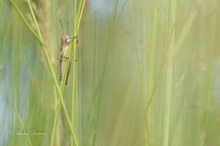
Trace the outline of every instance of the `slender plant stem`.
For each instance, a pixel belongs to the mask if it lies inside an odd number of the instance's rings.
[[[25,130],[26,129],[23,122],[20,114],[14,104],[13,107],[13,108],[16,113],[16,116],[23,130]],[[29,146],[33,146],[33,145],[28,134],[26,135],[25,133],[25,137],[29,145]]]
[[[169,145],[170,129],[170,123],[171,111],[172,95],[172,91],[173,83],[172,85],[173,79],[173,55],[174,45],[175,37],[174,39],[175,29],[174,25],[175,23],[176,5],[176,0],[171,0],[170,17],[170,25],[169,32],[171,32],[171,39],[169,44],[168,57],[167,73],[166,86],[166,94],[165,105],[164,122],[163,139],[163,146],[167,146]]]
[[[31,15],[33,19],[36,26],[37,32],[39,37],[42,42],[43,42],[43,40],[38,24],[37,26],[37,21],[34,13],[32,8],[30,0],[27,1],[29,8],[29,9],[31,13]]]
[[[74,125],[74,111],[75,105],[74,107],[75,101],[75,75],[76,77],[75,72],[75,68],[76,52],[76,45],[75,41],[76,41],[78,40],[74,40],[73,49],[74,49],[73,52],[74,50],[73,56],[72,71],[72,77],[73,75],[72,80],[72,96],[71,101],[72,101],[71,105],[72,103],[71,110],[71,117],[72,125]],[[74,32],[76,32],[77,20],[77,0],[75,0],[74,7]],[[72,138],[71,140],[71,146],[73,146],[74,145],[73,140]]]

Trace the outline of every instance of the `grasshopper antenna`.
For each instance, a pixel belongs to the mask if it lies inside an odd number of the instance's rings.
[[[61,24],[62,34],[64,32],[63,29],[63,25],[61,20],[59,18],[60,26]]]

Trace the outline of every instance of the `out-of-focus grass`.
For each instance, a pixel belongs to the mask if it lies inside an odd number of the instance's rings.
[[[159,145],[167,146],[204,145],[215,146],[220,144],[219,138],[219,121],[220,117],[219,110],[220,80],[219,75],[219,37],[218,0],[206,1],[202,0],[190,1],[172,0],[164,1],[154,0],[150,1],[138,0],[111,1],[91,0],[85,5],[78,35],[79,43],[73,47],[70,53],[79,60],[73,66],[69,83],[65,88],[63,96],[68,113],[79,146],[95,146],[99,145],[112,146],[148,146]],[[0,116],[1,128],[3,132],[0,133],[0,145],[16,146],[33,145],[74,145],[64,112],[58,108],[59,99],[44,55],[40,45],[27,28],[9,1],[4,0],[0,8],[0,37]],[[32,2],[32,7],[44,41],[52,67],[57,79],[59,74],[59,61],[57,60],[60,44],[60,37],[62,32],[59,22],[60,18],[63,22],[65,31],[72,35],[76,31],[78,18],[83,1],[36,1]],[[33,20],[27,2],[13,0],[24,15],[33,30],[37,30]]]

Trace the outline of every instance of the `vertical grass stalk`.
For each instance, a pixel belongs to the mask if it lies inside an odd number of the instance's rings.
[[[174,26],[175,22],[176,6],[176,0],[171,0],[170,17],[170,27],[168,33],[169,31],[171,35],[171,39],[169,44],[168,57],[167,71],[166,84],[166,90],[165,107],[164,121],[163,138],[163,146],[167,146],[169,145],[170,125],[171,107],[172,97],[172,90],[173,86],[172,82],[173,70],[173,59],[174,41],[175,41],[174,36],[175,30]]]

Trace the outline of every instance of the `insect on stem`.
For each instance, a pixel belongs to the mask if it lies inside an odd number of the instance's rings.
[[[63,25],[61,21],[62,20],[59,20],[60,22],[61,27],[62,31],[61,41],[60,52],[59,56],[60,64],[60,81],[61,83],[64,75],[65,69],[67,63],[67,59],[69,59],[68,55],[68,51],[69,45],[74,39],[78,39],[77,38],[76,36],[72,37],[71,38],[68,34],[64,33],[63,29]],[[65,81],[65,85],[67,85],[69,75],[71,67],[71,60],[68,67],[67,75]]]

